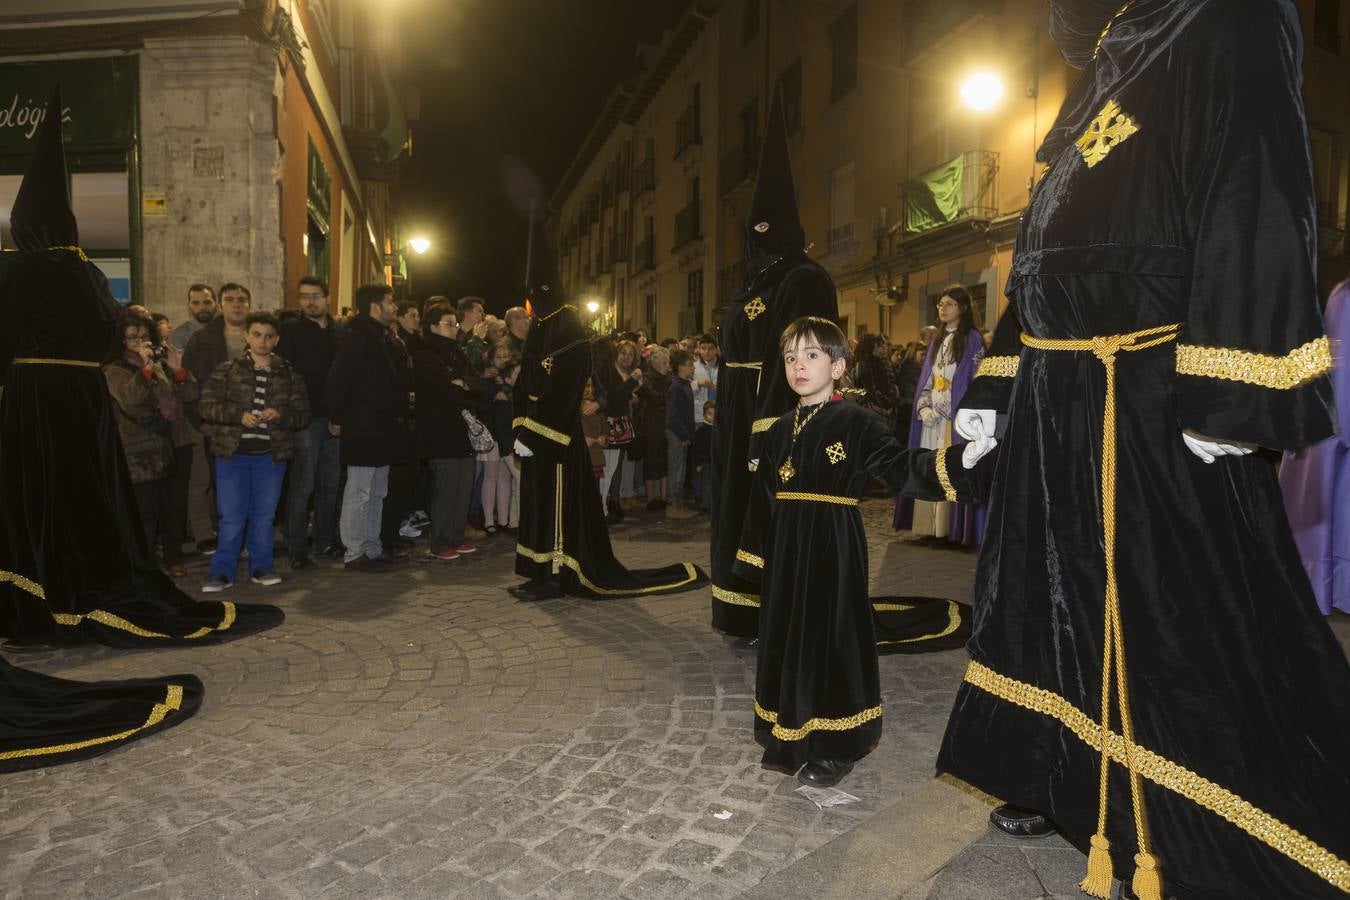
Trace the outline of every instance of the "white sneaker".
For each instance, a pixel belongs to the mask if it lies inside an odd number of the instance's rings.
[[[400,527],[399,532],[401,537],[409,539],[416,539],[421,537],[423,531],[406,523]]]
[[[203,584],[201,588],[201,592],[208,593],[221,592],[233,586],[233,582],[222,576],[214,576],[207,579]]]
[[[282,579],[272,571],[259,571],[252,574],[250,580],[255,584],[263,586],[272,586],[281,583]]]

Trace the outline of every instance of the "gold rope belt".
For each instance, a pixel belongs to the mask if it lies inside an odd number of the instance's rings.
[[[736,362],[726,361],[725,365],[730,368],[737,368],[758,369],[762,369],[762,362]]]
[[[779,501],[791,501],[814,502],[853,506],[857,506],[859,502],[858,498],[807,492],[776,492],[775,499]]]
[[[1162,900],[1162,887],[1156,858],[1151,852],[1141,780],[1132,749],[1135,745],[1130,711],[1116,571],[1115,547],[1116,533],[1116,392],[1115,369],[1117,353],[1148,349],[1177,340],[1181,324],[1171,324],[1129,333],[1082,339],[1047,339],[1021,334],[1021,342],[1030,348],[1048,351],[1091,352],[1104,364],[1106,380],[1102,433],[1101,472],[1101,495],[1106,573],[1101,705],[1101,757],[1099,783],[1099,812],[1097,830],[1091,839],[1087,875],[1079,887],[1085,894],[1104,899],[1109,897],[1114,879],[1107,837],[1109,756],[1106,750],[1110,716],[1111,690],[1114,668],[1121,728],[1125,741],[1125,764],[1128,771],[1139,852],[1132,887],[1140,900]]]
[[[68,366],[101,368],[101,363],[92,361],[72,359],[44,358],[17,358],[12,359],[12,364],[19,365],[57,365]]]

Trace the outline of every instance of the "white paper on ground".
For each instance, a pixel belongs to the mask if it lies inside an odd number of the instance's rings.
[[[821,809],[861,801],[857,797],[835,788],[818,788],[804,785],[797,788],[796,792],[801,794],[814,803]]]

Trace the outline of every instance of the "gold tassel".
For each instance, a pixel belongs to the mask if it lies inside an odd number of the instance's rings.
[[[1138,900],[1163,900],[1163,893],[1161,876],[1158,870],[1158,862],[1157,857],[1150,853],[1140,853],[1135,856],[1136,868],[1132,881],[1132,888]]]
[[[1112,861],[1109,853],[1110,845],[1105,835],[1099,833],[1092,836],[1090,841],[1091,847],[1088,857],[1087,874],[1078,887],[1082,892],[1090,896],[1106,900],[1110,897],[1114,879]]]

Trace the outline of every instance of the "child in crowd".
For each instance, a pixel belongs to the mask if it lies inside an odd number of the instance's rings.
[[[483,468],[481,499],[484,520],[484,531],[489,536],[496,536],[500,528],[508,525],[513,481],[509,460],[514,447],[512,420],[512,388],[503,374],[517,369],[519,364],[506,342],[494,346],[490,355],[490,367],[485,370],[486,394],[484,404],[484,423],[494,437],[494,448],[476,455]]]
[[[694,514],[684,504],[684,489],[688,452],[694,432],[693,391],[694,358],[687,350],[677,349],[670,353],[670,361],[673,377],[667,394],[665,427],[667,434],[667,482],[670,501],[665,511],[667,518],[678,519],[688,518]]]
[[[713,439],[714,418],[716,405],[715,400],[708,400],[703,403],[701,412],[702,419],[695,429],[690,451],[690,463],[694,471],[694,482],[695,502],[700,513],[711,513],[713,501],[710,476],[711,454]]]
[[[604,449],[608,441],[608,422],[595,398],[592,381],[588,379],[583,392],[583,401],[581,405],[581,423],[591,462],[597,481],[597,491],[604,474]]]
[[[843,401],[836,391],[847,365],[848,342],[838,326],[824,318],[806,317],[789,324],[780,341],[788,386],[800,397],[796,409],[778,419],[765,433],[734,573],[762,585],[755,700],[755,738],[764,748],[763,765],[797,772],[802,783],[823,788],[837,783],[875,746],[881,734],[881,703],[877,647],[869,585],[866,535],[857,505],[872,478],[880,480],[894,492],[926,497],[975,497],[974,473],[962,467],[960,446],[937,451],[907,450],[884,419],[856,403]]]

